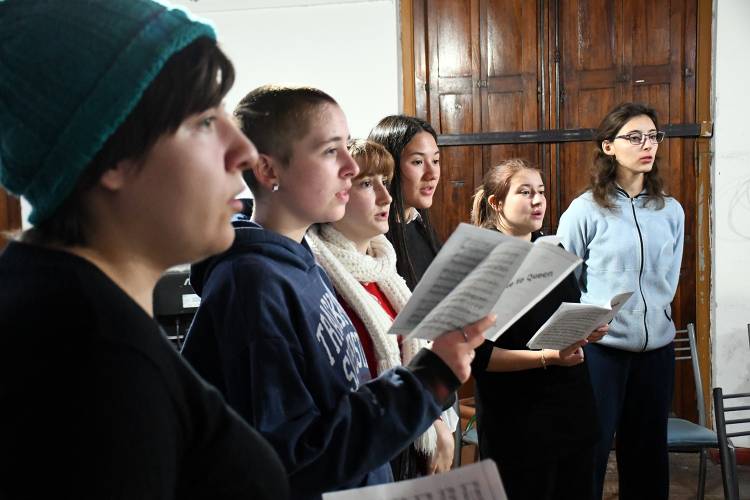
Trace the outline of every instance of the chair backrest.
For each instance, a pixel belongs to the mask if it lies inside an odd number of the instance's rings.
[[[750,412],[750,404],[746,404],[750,397],[750,393],[724,394],[721,387],[715,387],[713,391],[713,395],[716,425],[720,454],[725,498],[729,500],[739,500],[739,495],[734,448],[729,438],[743,436],[750,436],[750,417],[733,418],[739,414],[733,412]],[[736,400],[731,402],[731,406],[725,406],[725,400]],[[744,403],[736,404],[738,399],[745,399]]]
[[[696,392],[696,398],[699,421],[700,425],[706,427],[705,402],[703,392],[699,361],[695,334],[695,328],[693,323],[688,323],[686,329],[676,331],[676,335],[674,340],[675,346],[675,361],[692,361],[692,367]]]

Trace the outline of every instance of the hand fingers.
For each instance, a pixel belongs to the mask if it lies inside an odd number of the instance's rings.
[[[588,342],[586,340],[582,340],[571,345],[560,351],[560,357],[567,357],[576,352],[579,349]]]
[[[483,333],[495,323],[496,319],[496,315],[492,314],[481,319],[462,328],[461,331],[465,337],[465,341],[473,348],[480,346],[484,340]]]

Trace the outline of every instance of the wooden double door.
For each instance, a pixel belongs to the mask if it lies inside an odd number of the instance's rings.
[[[439,134],[463,134],[594,128],[612,106],[625,101],[645,102],[656,108],[662,124],[682,124],[695,122],[695,91],[697,0],[666,0],[659,2],[643,0],[413,0],[415,114],[429,121]],[[440,236],[445,239],[458,223],[469,219],[471,197],[486,170],[505,158],[523,157],[541,166],[549,197],[544,229],[554,234],[561,213],[587,186],[593,149],[592,142],[549,142],[472,146],[450,146],[441,149],[442,177],[432,210]],[[686,216],[685,246],[679,289],[673,305],[675,323],[679,329],[695,319],[695,191],[694,155],[695,139],[667,138],[660,146],[661,166],[669,192],[683,204]],[[690,371],[678,372],[675,410],[682,415],[695,418],[695,397]]]

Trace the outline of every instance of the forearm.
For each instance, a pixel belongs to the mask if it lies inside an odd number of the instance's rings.
[[[285,448],[281,455],[291,473],[290,482],[297,491],[324,491],[333,487],[348,486],[407,446],[437,420],[443,425],[439,418],[441,407],[457,388],[458,383],[448,368],[445,374],[441,368],[442,362],[434,353],[425,350],[419,353],[407,367],[399,367],[389,371],[341,398],[337,406],[308,420],[292,437],[289,428],[279,430],[277,443],[283,439]],[[366,459],[362,455],[362,450],[367,450]]]
[[[492,352],[486,371],[495,372],[506,372],[519,371],[531,369],[543,368],[542,353],[544,353],[544,360],[546,364],[552,364],[552,353],[556,353],[557,351],[546,350],[542,351],[516,350],[503,349],[495,347]]]

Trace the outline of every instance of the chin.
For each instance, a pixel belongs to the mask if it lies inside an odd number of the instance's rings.
[[[418,203],[415,204],[414,208],[419,209],[428,209],[432,206],[433,202],[432,198],[425,199],[423,198],[418,200]]]
[[[223,252],[230,248],[233,242],[235,237],[235,233],[232,228],[229,233],[225,232],[213,239],[210,247],[206,249],[206,255],[202,258],[212,255],[218,254]]]
[[[345,213],[345,206],[343,206],[338,209],[332,210],[328,213],[322,216],[314,222],[319,223],[329,223],[336,222],[340,220],[344,217]]]

